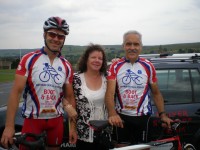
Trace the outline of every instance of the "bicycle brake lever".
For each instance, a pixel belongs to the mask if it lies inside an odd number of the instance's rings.
[[[178,127],[180,124],[180,122],[173,122],[171,126],[172,129],[176,131]]]

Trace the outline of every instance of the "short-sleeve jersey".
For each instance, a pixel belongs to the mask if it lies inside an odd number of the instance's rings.
[[[150,84],[157,82],[156,72],[154,67],[152,63],[146,59],[144,58],[138,58],[136,62],[133,64],[129,63],[131,62],[125,58],[121,58],[121,59],[117,61],[112,64],[111,65],[108,71],[107,81],[108,80],[116,80],[116,95],[115,99],[116,109],[119,113],[131,116],[140,116],[150,114],[148,115],[152,114],[152,108],[150,98]]]
[[[31,52],[23,56],[20,62],[16,71],[16,74],[26,76],[27,80],[25,88],[23,94],[23,98],[22,117],[29,118],[48,119],[57,117],[64,114],[63,108],[62,101],[64,93],[63,92],[63,84],[72,84],[73,78],[73,72],[71,64],[64,58],[60,55],[56,57],[51,66],[50,60],[48,56],[44,50],[44,48]]]

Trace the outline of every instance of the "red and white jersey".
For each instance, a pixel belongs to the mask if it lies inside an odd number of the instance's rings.
[[[23,99],[24,101],[22,109],[22,115],[27,118],[49,119],[57,117],[64,114],[62,103],[63,95],[63,83],[71,84],[73,80],[73,71],[70,63],[64,58],[60,55],[54,59],[52,66],[50,60],[48,56],[44,50],[44,48],[41,49],[24,55],[18,66],[17,71],[16,69],[16,74],[26,76],[27,80],[23,95]]]
[[[152,109],[150,99],[150,84],[156,82],[157,82],[156,72],[154,67],[152,63],[146,59],[144,58],[138,58],[138,60],[133,64],[129,63],[131,62],[125,58],[122,58],[116,62],[112,63],[108,71],[107,81],[108,80],[116,80],[116,87],[117,85],[116,92],[116,97],[115,101],[116,105],[116,109],[119,113],[131,116],[141,116],[143,115],[152,114]]]

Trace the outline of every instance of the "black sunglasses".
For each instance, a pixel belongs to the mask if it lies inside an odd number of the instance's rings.
[[[60,40],[64,40],[65,38],[65,34],[59,34],[55,32],[49,31],[47,31],[47,34],[52,38],[53,38],[57,37],[59,41]]]

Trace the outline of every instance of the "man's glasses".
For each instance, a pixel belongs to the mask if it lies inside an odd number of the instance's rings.
[[[60,40],[64,40],[65,38],[65,34],[59,34],[55,32],[49,31],[47,31],[47,34],[52,38],[53,38],[57,37],[59,41]]]

